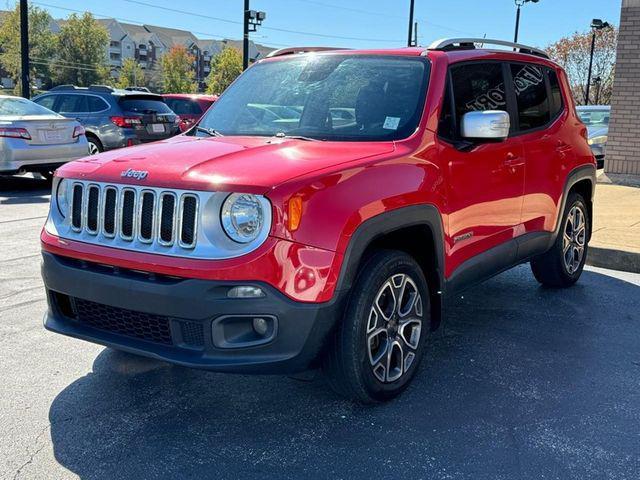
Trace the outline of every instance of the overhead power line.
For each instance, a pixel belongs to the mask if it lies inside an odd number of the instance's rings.
[[[334,35],[313,32],[309,32],[273,27],[262,26],[262,29],[266,30],[282,32],[306,36],[337,39],[374,42],[400,42],[400,39],[390,39],[370,38]],[[126,2],[140,5],[148,7],[196,17],[206,19],[218,21],[223,21],[226,23],[242,24],[242,22],[216,17],[194,12],[157,5],[136,0],[125,0]]]

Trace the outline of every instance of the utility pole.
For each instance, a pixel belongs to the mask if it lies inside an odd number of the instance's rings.
[[[408,33],[408,39],[407,46],[410,47],[412,46],[413,38],[414,11],[415,1],[416,0],[410,0],[409,22]]]
[[[247,69],[249,65],[249,32],[256,32],[257,28],[266,18],[266,12],[260,11],[250,10],[250,0],[244,0],[243,44],[243,70]]]
[[[594,55],[596,38],[597,31],[605,29],[610,28],[610,24],[608,22],[604,22],[600,19],[593,19],[591,25],[592,31],[593,31],[591,44],[590,57],[586,89],[585,96],[585,105],[589,105],[590,99],[590,90]]]
[[[414,35],[413,46],[416,47],[418,46],[418,22],[414,22],[414,29],[413,31]]]
[[[249,20],[250,4],[250,0],[244,0],[244,4],[243,41],[243,70],[247,69],[249,65]]]
[[[532,3],[537,3],[540,1],[538,0],[515,0],[515,3],[517,7],[516,20],[514,39],[514,43],[518,43],[519,31],[520,22],[521,8],[524,4],[531,2]]]
[[[23,97],[29,99],[30,95],[29,61],[28,25],[28,7],[27,0],[20,0],[20,31],[21,53],[21,88]]]

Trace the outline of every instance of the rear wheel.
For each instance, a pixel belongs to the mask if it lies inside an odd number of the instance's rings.
[[[575,283],[579,278],[583,270],[587,255],[590,223],[588,210],[582,196],[576,193],[571,193],[567,200],[559,234],[552,248],[547,253],[531,259],[531,266],[534,276],[541,284],[551,287],[566,287]]]
[[[88,145],[89,155],[94,155],[102,152],[103,148],[99,140],[93,137],[89,137],[87,138],[88,142]]]
[[[415,374],[425,349],[425,342],[430,330],[430,317],[429,292],[426,280],[420,267],[412,257],[405,253],[396,251],[379,251],[368,260],[359,273],[344,317],[331,340],[323,365],[323,370],[331,387],[342,396],[365,403],[381,402],[395,397],[407,387]]]

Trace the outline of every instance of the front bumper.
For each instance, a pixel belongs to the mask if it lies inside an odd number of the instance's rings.
[[[185,366],[227,372],[258,373],[292,373],[302,371],[312,366],[321,353],[324,342],[344,307],[344,299],[340,294],[327,303],[304,303],[293,301],[269,285],[252,282],[235,282],[179,278],[138,272],[95,264],[43,252],[42,273],[50,304],[43,323],[48,330],[137,354]],[[237,317],[270,317],[277,321],[276,333],[268,343],[250,346],[230,348],[220,347],[212,331],[213,325],[228,316]],[[227,298],[229,288],[242,284],[259,285],[265,293],[265,297],[250,299]],[[92,322],[91,314],[101,318]]]

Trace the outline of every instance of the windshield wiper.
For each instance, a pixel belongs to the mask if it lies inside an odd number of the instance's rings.
[[[216,130],[211,128],[207,128],[199,126],[197,126],[196,129],[199,132],[205,133],[209,135],[210,136],[216,137],[220,137],[224,136],[224,135]]]
[[[321,139],[313,138],[305,136],[299,135],[289,135],[283,132],[279,132],[274,135],[277,138],[281,138],[294,139],[306,141],[322,141]]]

